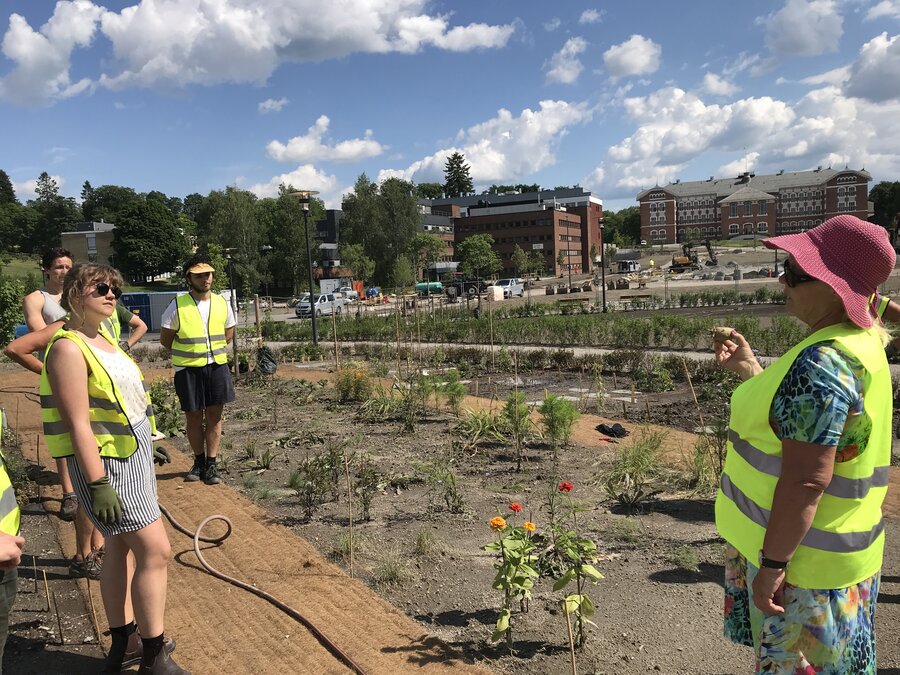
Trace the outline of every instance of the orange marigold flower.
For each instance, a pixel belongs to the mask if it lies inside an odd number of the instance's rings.
[[[500,516],[497,516],[491,519],[490,524],[491,529],[498,531],[505,529],[507,524],[504,518]]]
[[[521,512],[522,508],[521,504],[517,502],[516,502],[509,504],[508,508],[515,513],[517,513]]]
[[[567,481],[562,481],[564,482],[560,482],[558,487],[559,491],[568,493],[572,491],[574,487],[572,483]]]
[[[530,521],[526,521],[523,525],[524,529],[529,532],[534,532],[536,529],[536,524]]]

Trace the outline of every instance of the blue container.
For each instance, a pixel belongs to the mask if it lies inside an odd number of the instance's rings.
[[[25,324],[17,324],[14,328],[14,339],[17,339],[30,332]]]
[[[150,299],[148,293],[143,292],[141,293],[127,293],[122,295],[120,302],[128,309],[144,321],[148,327],[148,332],[158,332],[159,327],[152,325],[153,320],[150,309]]]

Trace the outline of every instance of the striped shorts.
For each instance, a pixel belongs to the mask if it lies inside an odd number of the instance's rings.
[[[98,522],[92,513],[90,488],[74,457],[68,457],[68,469],[80,504],[84,505],[86,513],[104,537],[108,537],[138,530],[149,525],[161,517],[157,499],[157,486],[152,453],[151,427],[148,419],[144,418],[141,422],[132,425],[138,442],[136,451],[128,458],[101,457],[107,475],[112,486],[117,492],[122,508],[122,520],[118,523],[109,525]]]

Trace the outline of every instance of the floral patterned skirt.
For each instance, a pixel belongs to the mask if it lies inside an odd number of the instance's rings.
[[[766,616],[754,606],[749,589],[758,570],[735,549],[729,545],[726,550],[725,581],[724,635],[735,643],[754,647],[756,658],[756,673],[796,675],[876,675],[875,614],[881,572],[848,588],[832,590],[812,590],[785,585],[784,614]]]

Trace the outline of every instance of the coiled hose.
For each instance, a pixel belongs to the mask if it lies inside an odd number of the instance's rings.
[[[194,551],[200,563],[207,572],[217,578],[247,591],[267,601],[306,627],[316,638],[324,648],[358,675],[366,675],[366,672],[332,641],[314,624],[299,612],[267,593],[235,578],[227,575],[217,570],[205,560],[200,548],[200,542],[218,544],[222,542],[231,535],[233,528],[230,519],[223,515],[210,515],[200,523],[195,532],[192,532],[178,522],[163,505],[159,504],[160,510],[175,529],[188,537],[193,538],[194,546]],[[224,522],[226,526],[226,532],[218,536],[202,536],[201,532],[209,523],[216,520]]]

